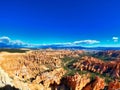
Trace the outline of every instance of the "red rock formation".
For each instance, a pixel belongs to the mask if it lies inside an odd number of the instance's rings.
[[[60,84],[61,79],[65,73],[65,71],[62,67],[61,69],[61,61],[59,56],[62,54],[64,55],[65,53],[62,51],[52,51],[52,54],[51,51],[32,51],[25,53],[7,53],[1,54],[0,59],[3,59],[1,60],[0,61],[0,67],[11,77],[13,81],[12,81],[14,86],[21,89],[22,90],[35,90],[36,87],[38,90],[42,90],[40,89],[39,88],[43,87],[45,88],[43,90],[47,90],[49,88],[50,84],[55,84],[53,83]],[[41,85],[38,84],[41,83]]]
[[[120,82],[116,80],[117,81],[110,82],[108,86],[108,90],[120,90]]]
[[[105,57],[106,57],[111,60],[116,60],[120,59],[120,50],[109,50],[107,51],[102,51],[95,53],[95,57],[96,56],[102,57],[100,56]]]
[[[46,70],[50,70],[61,67],[61,60],[56,56],[55,56],[57,54],[53,54],[55,55],[53,57],[50,56],[45,54],[45,53],[43,55],[43,52],[39,52],[35,51],[36,52],[32,51],[34,52],[22,53],[24,54],[19,53],[17,54],[13,54],[9,53],[4,55],[4,57],[3,55],[4,59],[0,61],[0,66],[12,77],[18,76],[21,80],[27,80],[31,78],[33,78],[40,73],[46,71]],[[50,52],[45,52],[47,53],[48,53]]]
[[[71,90],[82,90],[82,88],[86,86],[86,84],[90,82],[90,80],[89,75],[84,75],[82,76],[77,73],[78,74],[76,74],[73,76],[67,76],[66,79],[67,85],[73,89]]]
[[[96,77],[95,80],[94,80],[84,87],[83,90],[103,90],[105,86],[104,80],[98,77]]]
[[[42,75],[38,75],[34,81],[33,82],[33,83],[37,83],[38,84],[42,82],[42,83],[44,86],[44,87],[48,88],[50,85],[55,84],[59,85],[61,82],[62,77],[65,73],[66,71],[62,68],[58,68],[60,69],[56,69],[50,72],[46,72],[41,74]]]
[[[109,61],[105,62],[96,58],[91,57],[87,56],[83,57],[82,56],[82,60],[80,60],[77,62],[73,64],[73,67],[77,69],[83,71],[81,70],[86,70],[99,73],[101,74],[105,73],[103,74],[108,74],[113,77],[118,78],[120,77],[120,60],[114,61]]]

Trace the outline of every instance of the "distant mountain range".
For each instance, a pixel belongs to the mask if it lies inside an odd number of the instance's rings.
[[[40,49],[38,48],[45,49],[49,48],[56,49],[65,49],[78,50],[120,50],[120,47],[89,47],[75,46],[65,46],[61,47],[63,46],[58,47],[60,46],[56,46],[52,45],[54,46],[51,45],[49,46],[41,46],[37,48]]]
[[[68,46],[54,45],[42,45],[32,46],[32,47],[28,45],[22,46],[24,45],[20,46],[22,45],[9,45],[2,43],[0,43],[0,48],[12,48],[12,49],[16,48],[14,49],[19,48],[17,49],[22,48],[36,49],[49,49],[47,48],[56,49],[65,49],[78,50],[120,50],[120,47],[89,47],[75,46]]]

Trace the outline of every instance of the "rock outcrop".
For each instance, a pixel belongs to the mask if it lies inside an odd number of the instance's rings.
[[[105,87],[105,83],[103,79],[98,77],[96,77],[95,80],[92,81],[86,85],[83,89],[84,90],[103,90]]]
[[[120,90],[120,82],[116,80],[111,82],[110,82],[108,86],[108,90]]]
[[[21,90],[42,90],[43,87],[43,90],[46,90],[51,88],[50,85],[54,84],[59,85],[61,82],[61,80],[64,75],[66,71],[61,67],[61,61],[59,56],[64,52],[61,52],[61,50],[58,54],[58,52],[53,52],[52,55],[50,50],[50,52],[44,51],[46,52],[38,51],[29,51],[31,52],[23,53],[1,53],[1,55],[0,66],[3,70],[0,69],[0,77],[2,75],[0,82],[1,87],[3,87],[8,84],[11,86],[13,85],[15,87],[20,89]],[[4,69],[5,73],[6,71],[6,74],[2,74]],[[7,77],[11,77],[12,82],[10,82],[10,78]],[[8,75],[10,76],[7,76]]]
[[[120,50],[107,50],[105,51],[100,51],[94,54],[96,57],[101,57],[106,59],[110,61],[113,60],[119,60],[120,58]]]
[[[97,73],[109,75],[115,78],[119,78],[120,76],[120,60],[112,61],[107,61],[105,62],[99,59],[93,57],[87,56],[83,57],[82,58],[82,59],[77,62],[74,63],[73,66],[75,68],[82,71],[83,70],[85,70],[95,72]]]
[[[82,90],[86,85],[87,84],[90,82],[90,79],[89,75],[79,75],[78,73],[73,76],[67,76],[66,79],[67,85],[73,90]]]
[[[13,86],[12,81],[12,80],[4,70],[0,68],[0,87],[5,87],[7,85]]]
[[[56,69],[52,71],[43,73],[42,74],[37,76],[35,80],[32,82],[36,84],[40,84],[40,83],[44,85],[45,88],[51,87],[49,86],[54,84],[59,85],[61,82],[61,80],[66,71],[62,68],[58,68],[60,69]]]

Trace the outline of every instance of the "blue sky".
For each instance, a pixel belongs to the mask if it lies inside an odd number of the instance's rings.
[[[1,0],[0,3],[0,42],[5,41],[3,40],[4,36],[7,37],[13,41],[20,40],[25,43],[36,44],[48,44],[61,43],[65,44],[69,43],[80,42],[80,45],[87,46],[119,46],[120,44],[119,40],[120,36],[120,1],[118,0]],[[89,43],[93,41],[95,43]]]

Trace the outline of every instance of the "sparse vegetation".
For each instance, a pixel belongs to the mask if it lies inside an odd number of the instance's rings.
[[[28,50],[16,49],[2,49],[1,47],[0,52],[4,52],[17,53],[25,53],[26,51],[30,51]]]
[[[85,70],[82,71],[72,68],[72,64],[75,62],[76,62],[82,58],[82,57],[87,56],[93,56],[98,58],[102,60],[106,60],[105,61],[110,59],[107,57],[100,57],[96,56],[92,53],[93,54],[89,53],[83,53],[85,54],[80,54],[78,58],[71,57],[67,57],[67,56],[62,59],[62,60],[64,64],[64,69],[68,72],[64,75],[66,76],[70,76],[73,75],[77,72],[82,75],[83,74],[87,74],[88,72],[91,76],[91,80],[94,80],[96,76],[98,76],[104,79],[106,83],[107,84],[112,81],[114,80],[114,78],[109,76],[105,74],[101,74],[88,71],[83,71]]]
[[[62,60],[63,61],[63,65],[64,69],[68,72],[65,74],[65,76],[70,75],[74,75],[77,71],[75,69],[71,68],[72,64],[78,60],[79,60],[79,57],[77,58],[65,56]]]

